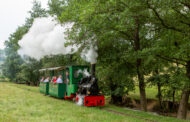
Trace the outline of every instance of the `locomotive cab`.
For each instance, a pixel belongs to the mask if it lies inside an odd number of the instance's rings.
[[[75,98],[78,91],[78,84],[80,80],[84,77],[82,72],[85,70],[89,71],[89,67],[87,66],[70,66],[66,68],[65,78],[64,81],[66,84],[66,92],[67,90],[66,94],[65,99],[72,99],[72,101],[74,97]]]

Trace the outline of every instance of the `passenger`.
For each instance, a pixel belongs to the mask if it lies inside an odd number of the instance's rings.
[[[66,84],[69,84],[69,71],[67,71],[66,74]]]
[[[53,80],[54,76],[53,76],[50,82],[53,83]]]
[[[56,83],[57,77],[55,76],[54,75],[51,81],[52,83]]]
[[[43,75],[40,81],[40,82],[44,82],[44,77]]]
[[[62,76],[63,75],[59,75],[58,79],[57,79],[56,83],[63,83]]]
[[[50,78],[48,77],[43,81],[47,83],[48,81],[49,83]]]

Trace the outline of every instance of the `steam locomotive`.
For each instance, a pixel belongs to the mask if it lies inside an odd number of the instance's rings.
[[[89,66],[65,66],[57,67],[42,69],[39,70],[41,75],[41,76],[53,78],[51,77],[55,76],[62,75],[64,83],[60,83],[42,82],[40,82],[40,92],[46,95],[47,95],[58,98],[68,100],[73,100],[76,104],[80,105],[89,106],[103,106],[105,103],[105,97],[102,95],[101,94],[98,85],[98,80],[95,75],[95,64],[92,64],[91,67],[91,75],[85,76],[84,71],[89,71]]]

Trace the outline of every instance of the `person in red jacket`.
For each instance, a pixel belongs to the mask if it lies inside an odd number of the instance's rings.
[[[54,75],[51,81],[52,83],[56,83],[57,77],[55,76]]]

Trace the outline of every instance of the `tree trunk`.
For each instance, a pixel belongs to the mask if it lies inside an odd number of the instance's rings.
[[[158,91],[158,96],[159,102],[160,110],[162,110],[162,100],[161,87],[160,83],[157,83]]]
[[[175,90],[173,90],[173,95],[172,93],[173,101],[173,109],[176,110],[175,107]]]
[[[117,104],[115,105],[123,103],[122,102],[122,96],[118,95],[114,95],[114,93],[112,93],[114,91],[116,91],[114,90],[118,87],[114,84],[113,83],[112,78],[109,78],[110,83],[109,84],[111,92],[111,100],[110,103],[113,104]]]
[[[122,96],[117,96],[112,94],[111,97],[111,102],[110,103],[112,104],[121,105],[122,101]]]
[[[71,66],[73,62],[73,54],[70,54],[69,58],[69,62]]]
[[[139,70],[140,67],[137,67],[137,72],[138,76],[139,84],[140,98],[141,110],[146,111],[147,111],[147,107],[146,94],[145,90],[144,75],[140,72],[140,68]]]
[[[188,104],[189,97],[190,89],[189,91],[189,86],[185,85],[185,87],[182,92],[180,103],[178,110],[177,117],[178,118],[182,119],[186,119]],[[190,61],[188,61],[186,67],[186,74],[190,81]]]
[[[136,63],[137,63],[136,68],[137,66],[137,72],[139,83],[140,98],[141,110],[146,111],[147,111],[147,104],[146,97],[145,86],[144,79],[144,75],[142,71],[142,60],[141,58],[137,58]],[[140,44],[139,31],[140,27],[139,25],[139,21],[137,17],[135,19],[135,24],[136,28],[135,26],[134,41],[134,47],[135,51],[137,51],[141,50],[140,48]]]
[[[160,110],[162,110],[162,98],[161,87],[161,83],[159,82],[157,82],[158,92],[158,98],[159,102]],[[159,70],[157,68],[155,71],[155,75],[159,75]]]
[[[186,119],[187,111],[188,103],[189,95],[189,91],[187,90],[183,90],[181,98],[179,107],[177,115],[177,118],[184,119]]]
[[[41,81],[37,80],[37,85],[35,86],[39,86],[40,82]]]

